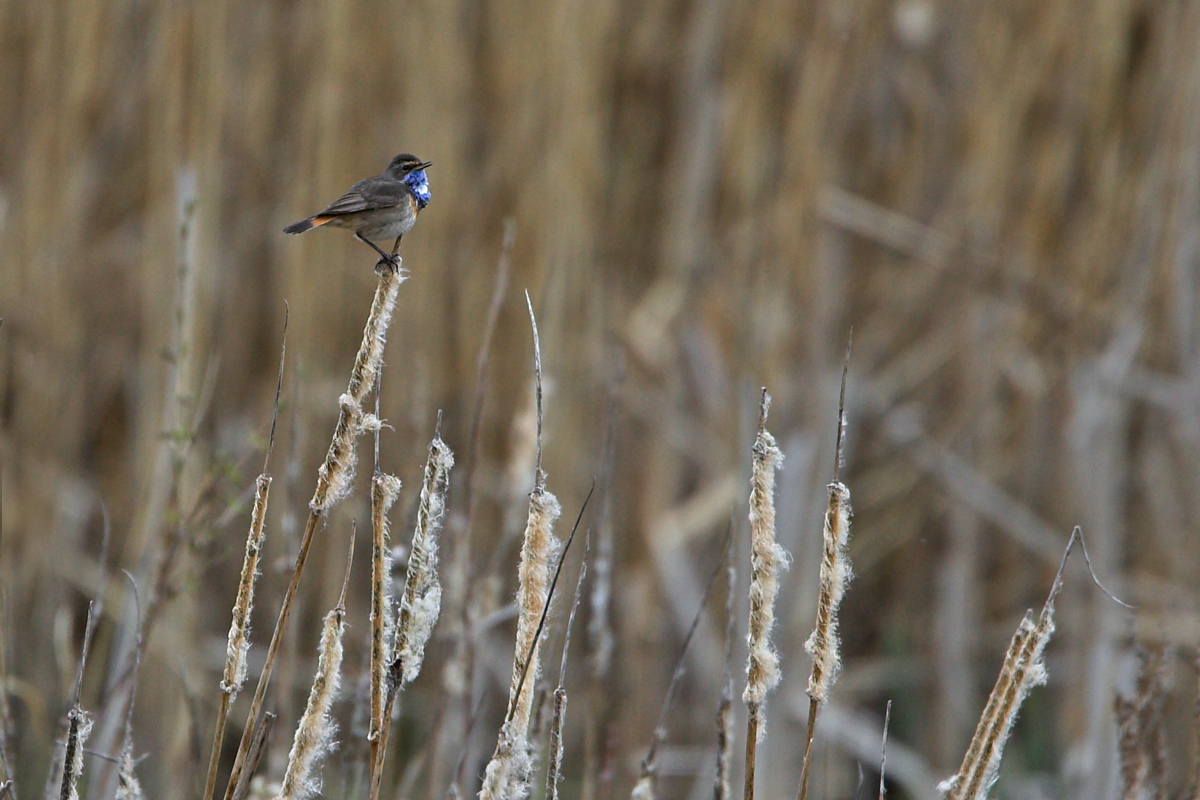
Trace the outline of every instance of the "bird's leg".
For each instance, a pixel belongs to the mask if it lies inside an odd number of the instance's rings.
[[[390,255],[377,246],[375,243],[367,239],[360,234],[356,232],[354,237],[367,244],[379,254],[381,258],[381,263],[387,262],[393,270],[398,270],[399,266],[399,260],[395,254]]]
[[[400,246],[403,234],[402,234],[396,238],[392,251],[392,256],[397,256],[399,251]]]

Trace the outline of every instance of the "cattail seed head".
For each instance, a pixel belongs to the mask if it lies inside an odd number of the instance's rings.
[[[787,566],[789,556],[775,540],[775,510],[774,503],[775,473],[782,466],[783,455],[765,426],[770,397],[764,390],[758,432],[753,448],[749,520],[751,528],[751,553],[750,614],[747,640],[748,648],[747,683],[743,696],[744,702],[753,707],[761,707],[767,695],[780,681],[779,659],[771,641],[771,633],[774,623],[774,606],[778,590],[778,573]],[[760,726],[758,734],[761,739],[766,726]]]
[[[340,670],[343,654],[342,638],[345,630],[345,608],[340,606],[326,615],[320,641],[318,662],[306,708],[297,728],[283,781],[276,800],[305,800],[320,791],[321,783],[316,767],[322,757],[332,748],[336,725],[329,713],[340,686]]]
[[[382,363],[386,335],[394,310],[399,288],[405,277],[402,271],[389,269],[381,272],[370,312],[346,392],[339,399],[340,414],[326,459],[318,470],[317,486],[309,506],[314,514],[324,514],[348,494],[357,460],[355,444],[356,437],[365,430],[366,417],[362,405],[374,382]]]
[[[509,713],[500,733],[497,748],[487,767],[480,795],[481,800],[522,800],[528,795],[532,766],[532,758],[527,737],[535,687],[540,670],[540,646],[534,640],[542,614],[547,602],[553,561],[559,544],[553,533],[553,525],[562,512],[556,497],[544,489],[540,480],[531,495],[518,573],[519,585],[517,595],[518,619],[513,672],[510,686]],[[527,673],[523,684],[522,673]]]
[[[840,671],[840,642],[838,632],[838,613],[845,589],[852,576],[848,553],[848,543],[850,528],[850,492],[843,483],[835,481],[829,485],[829,498],[824,520],[822,560],[820,570],[820,584],[816,627],[805,644],[805,649],[812,659],[812,669],[807,689],[809,697],[820,704],[827,701],[829,691]]]
[[[422,485],[416,524],[408,564],[405,589],[401,604],[394,656],[401,660],[401,685],[412,682],[419,674],[423,662],[424,650],[439,616],[442,592],[438,574],[439,552],[439,536],[445,512],[445,495],[454,459],[452,452],[438,434],[430,444]]]
[[[78,782],[82,774],[84,750],[84,745],[90,736],[93,724],[92,716],[77,705],[68,712],[69,724],[63,782],[67,800],[80,800],[78,789]]]
[[[391,550],[388,542],[389,528],[387,514],[399,495],[401,483],[396,477],[377,472],[372,479],[371,505],[372,515],[372,583],[370,622],[371,628],[370,660],[371,668],[370,728],[368,738],[374,741],[381,727],[386,666],[390,658],[389,645],[392,622],[389,612],[391,604]]]
[[[248,533],[242,570],[228,638],[226,661],[220,690],[234,696],[239,692],[246,677],[251,613],[255,586],[258,575],[258,565],[265,536],[264,525],[269,491],[272,479],[269,475],[263,474],[258,477],[250,528]]]

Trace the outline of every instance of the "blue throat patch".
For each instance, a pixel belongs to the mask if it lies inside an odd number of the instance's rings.
[[[419,208],[424,208],[430,201],[431,195],[425,170],[421,169],[410,172],[404,177],[404,182],[412,192],[417,202]]]

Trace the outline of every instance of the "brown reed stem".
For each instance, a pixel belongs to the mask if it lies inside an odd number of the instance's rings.
[[[310,504],[310,513],[302,535],[294,569],[285,592],[278,617],[251,705],[225,795],[225,800],[230,800],[246,766],[246,755],[251,744],[280,647],[318,522],[341,497],[349,483],[355,460],[354,442],[362,423],[362,404],[381,366],[384,346],[400,285],[404,278],[401,269],[393,269],[385,263],[376,269],[379,281],[346,392],[340,400],[341,411],[327,456],[318,471],[317,486]]]

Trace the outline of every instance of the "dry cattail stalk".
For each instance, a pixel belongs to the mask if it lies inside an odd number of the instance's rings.
[[[345,596],[352,565],[354,537],[352,534],[344,581],[338,605],[326,615],[320,639],[318,663],[305,711],[298,724],[281,788],[276,800],[304,800],[320,791],[321,783],[319,775],[314,772],[319,761],[331,748],[336,726],[329,713],[340,686],[343,651],[342,640],[345,628]]]
[[[1048,597],[1036,621],[1031,610],[1026,613],[1013,636],[996,683],[986,704],[959,771],[938,786],[948,800],[983,800],[996,780],[1004,748],[1021,705],[1031,689],[1046,682],[1047,676],[1042,657],[1046,646],[1054,630],[1054,602],[1062,587],[1065,565],[1072,548],[1081,535],[1077,527],[1070,538]]]
[[[347,494],[357,460],[355,444],[356,438],[365,428],[362,404],[373,386],[381,366],[387,331],[392,317],[400,285],[406,277],[405,273],[385,265],[379,271],[379,281],[365,328],[362,343],[357,355],[347,390],[339,399],[340,414],[326,459],[318,470],[318,483],[309,507],[314,514],[322,515]]]
[[[372,696],[372,725],[378,736],[372,747],[371,799],[377,799],[381,783],[388,736],[388,725],[398,691],[418,677],[423,662],[424,650],[439,616],[442,592],[438,576],[439,534],[443,518],[450,471],[454,464],[453,453],[440,437],[440,412],[438,424],[429,448],[422,484],[416,524],[408,560],[404,593],[395,625],[383,686],[384,700],[377,723],[374,714],[374,686]]]
[[[535,683],[540,671],[540,643],[535,639],[548,601],[551,563],[559,544],[553,533],[553,525],[562,512],[556,497],[544,489],[544,475],[539,474],[538,484],[530,496],[529,509],[518,571],[518,619],[513,670],[510,687],[509,710],[501,730],[496,751],[487,767],[480,797],[484,800],[520,800],[528,794],[529,774],[532,766],[527,739]]]
[[[396,633],[393,663],[398,685],[406,685],[416,679],[422,666],[425,646],[439,615],[442,590],[438,577],[439,535],[443,519],[450,472],[454,465],[453,453],[437,431],[430,445],[424,472],[417,517],[408,563],[404,595],[401,601]]]
[[[585,540],[585,548],[575,591],[564,635],[558,684],[553,694],[553,714],[550,731],[550,743],[548,760],[546,798],[550,800],[558,800],[558,784],[561,773],[562,755],[562,734],[568,700],[565,688],[565,678],[571,633],[580,601],[583,584],[587,574],[587,564],[590,551],[590,534]]]
[[[391,563],[387,514],[399,495],[401,483],[397,477],[377,471],[372,479],[371,502],[372,528],[372,545],[370,671],[370,719],[367,737],[372,743],[378,739],[382,722],[386,675],[386,665],[390,657],[389,644],[389,610],[391,603],[390,581]]]
[[[553,533],[553,526],[562,511],[555,496],[545,490],[546,476],[542,469],[542,386],[540,340],[530,298],[525,292],[534,341],[536,432],[535,487],[531,493],[518,570],[518,617],[514,660],[507,714],[499,735],[497,747],[487,767],[479,796],[484,800],[521,800],[528,795],[532,761],[527,738],[535,684],[540,673],[540,635],[548,602],[551,583],[551,564],[559,544]]]
[[[242,688],[246,677],[249,646],[250,623],[259,562],[265,539],[264,527],[272,478],[268,471],[278,417],[286,356],[286,342],[289,311],[286,305],[280,357],[270,433],[264,459],[263,471],[257,478],[250,526],[246,540],[244,558],[228,636],[226,660],[220,685],[221,694],[206,778],[203,800],[210,800],[215,790],[217,773],[230,705]]]
[[[761,394],[758,430],[753,448],[749,518],[751,529],[751,553],[750,608],[747,642],[748,647],[747,684],[742,697],[748,708],[746,755],[745,798],[751,800],[754,794],[754,778],[757,743],[765,729],[761,713],[767,694],[780,682],[778,656],[770,639],[774,621],[774,606],[778,588],[778,572],[788,564],[788,554],[776,543],[774,498],[775,472],[781,467],[783,455],[766,427],[771,398],[764,387]]]
[[[838,612],[847,585],[852,576],[847,549],[850,530],[850,492],[839,479],[845,431],[845,395],[852,334],[843,365],[839,402],[833,476],[828,488],[828,499],[823,524],[823,546],[816,622],[813,632],[805,643],[805,649],[812,659],[812,666],[806,691],[810,699],[807,727],[798,796],[799,800],[806,799],[813,741],[820,708],[827,700],[829,692],[840,671],[840,643],[838,635]]]
[[[402,269],[383,265],[377,271],[378,281],[372,305],[347,389],[339,401],[341,411],[326,459],[319,468],[317,486],[310,504],[310,512],[298,549],[295,566],[282,600],[281,607],[254,695],[225,794],[225,800],[236,800],[233,796],[246,766],[248,749],[254,740],[256,728],[276,661],[281,640],[285,630],[318,522],[323,516],[347,491],[355,462],[355,439],[366,427],[362,405],[381,368],[384,345],[400,286],[405,277]]]

